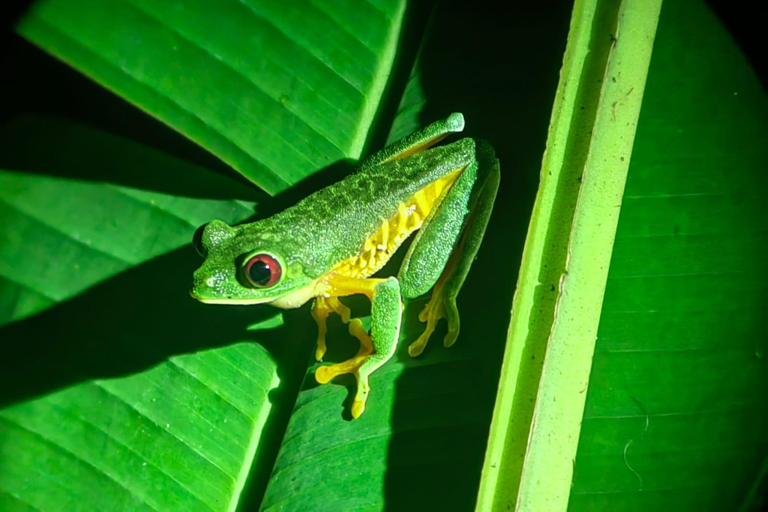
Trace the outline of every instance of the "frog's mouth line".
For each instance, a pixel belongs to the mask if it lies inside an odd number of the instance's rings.
[[[195,294],[194,290],[190,290],[190,296],[202,303],[209,304],[232,305],[251,305],[268,303],[273,301],[273,298],[245,299],[239,299],[205,298],[199,296]]]
[[[253,298],[244,298],[240,299],[234,298],[204,298],[195,294],[194,287],[190,292],[191,297],[205,304],[242,305],[270,304],[281,309],[292,309],[300,307],[311,299],[325,292],[325,287],[319,279],[305,287],[275,297]]]

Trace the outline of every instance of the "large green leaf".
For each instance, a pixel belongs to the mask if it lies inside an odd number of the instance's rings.
[[[341,158],[359,158],[390,74],[405,11],[404,0],[349,2],[327,1],[276,2],[269,0],[205,0],[162,2],[149,0],[91,1],[44,0],[36,3],[19,27],[22,34],[211,151],[272,194],[280,191]]]
[[[621,67],[640,55],[630,17],[642,13],[639,24],[652,22],[648,2],[577,2],[543,168],[544,172],[526,248],[478,508],[532,510],[754,510],[762,500],[768,444],[768,416],[765,412],[768,370],[764,357],[768,218],[761,204],[768,182],[763,170],[768,159],[766,93],[725,31],[702,3],[687,0],[664,3],[624,194],[613,198],[607,189],[619,180],[628,160],[633,120],[624,118],[629,97],[643,90],[631,81],[638,65]],[[619,18],[614,38],[603,69],[599,65],[606,29],[599,19],[613,8]],[[577,20],[594,7],[591,35]],[[542,370],[528,363],[528,356],[547,353]],[[614,248],[609,249],[613,235],[602,227],[615,228],[617,209],[621,208]],[[579,53],[588,49],[587,66],[573,68]],[[597,105],[594,121],[582,117]],[[623,122],[605,134],[605,123]]]
[[[0,233],[2,298],[2,325],[3,350],[0,395],[3,404],[18,402],[0,412],[1,509],[125,510],[224,510],[237,502],[271,407],[266,395],[280,386],[277,358],[262,346],[235,341],[248,339],[244,330],[250,321],[241,313],[229,317],[233,330],[185,297],[184,290],[162,285],[185,278],[189,267],[189,238],[200,223],[213,214],[234,222],[251,216],[254,204],[238,200],[202,200],[127,187],[26,172],[0,171],[0,207],[4,228]],[[51,173],[69,173],[69,166],[109,168],[116,182],[124,172],[134,181],[142,166],[165,173],[155,184],[195,179],[198,194],[210,187],[229,196],[246,198],[252,194],[246,187],[135,144],[60,120],[34,117],[13,121],[3,135],[7,145],[3,155],[4,164]],[[161,362],[171,355],[218,344],[228,347],[171,358],[169,362],[130,377],[106,380],[98,378],[136,372]],[[51,391],[41,399],[18,401]],[[169,321],[177,324],[175,330],[164,327]]]
[[[765,171],[768,160],[768,97],[737,46],[706,6],[690,0],[665,3],[618,226],[587,399],[569,510],[754,510],[760,506],[768,449],[768,378],[766,308],[768,293],[768,215],[764,204],[768,181]]]

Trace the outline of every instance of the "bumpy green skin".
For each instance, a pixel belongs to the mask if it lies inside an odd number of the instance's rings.
[[[270,302],[309,285],[341,262],[359,253],[365,241],[388,219],[395,215],[399,205],[412,197],[420,189],[451,172],[474,162],[478,144],[472,139],[465,139],[390,162],[380,163],[425,140],[464,128],[461,114],[454,114],[386,148],[362,162],[357,172],[338,182],[313,194],[289,209],[264,220],[232,228],[219,221],[212,221],[204,230],[202,241],[207,257],[194,276],[192,295],[200,300],[235,303],[243,301]],[[405,272],[406,297],[413,297],[427,291],[441,271],[461,229],[461,225],[468,210],[469,193],[477,176],[477,165],[472,165],[472,172],[460,178],[451,196],[459,197],[450,206],[441,208],[441,216],[448,215],[439,228],[426,230],[419,236],[429,243],[443,246],[431,257],[434,250],[429,248],[416,252],[413,248],[407,261],[414,262],[424,257],[418,269],[430,268],[434,271],[426,277],[415,271]],[[283,279],[275,286],[265,290],[242,285],[238,271],[251,255],[267,252],[278,259],[283,269]]]

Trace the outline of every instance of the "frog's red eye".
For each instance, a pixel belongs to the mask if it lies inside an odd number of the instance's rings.
[[[258,288],[264,288],[272,286],[279,281],[282,271],[279,262],[272,256],[268,254],[257,254],[249,259],[244,267],[245,277],[252,286]]]

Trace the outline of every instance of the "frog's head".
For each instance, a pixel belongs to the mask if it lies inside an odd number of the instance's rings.
[[[191,295],[202,302],[220,304],[249,304],[270,303],[283,308],[298,307],[315,295],[315,280],[307,276],[302,265],[297,262],[291,263],[288,259],[291,253],[290,247],[286,246],[285,234],[275,233],[269,229],[269,225],[258,222],[238,227],[232,227],[221,221],[214,220],[202,228],[195,237],[195,247],[205,259],[202,265],[194,274]]]

